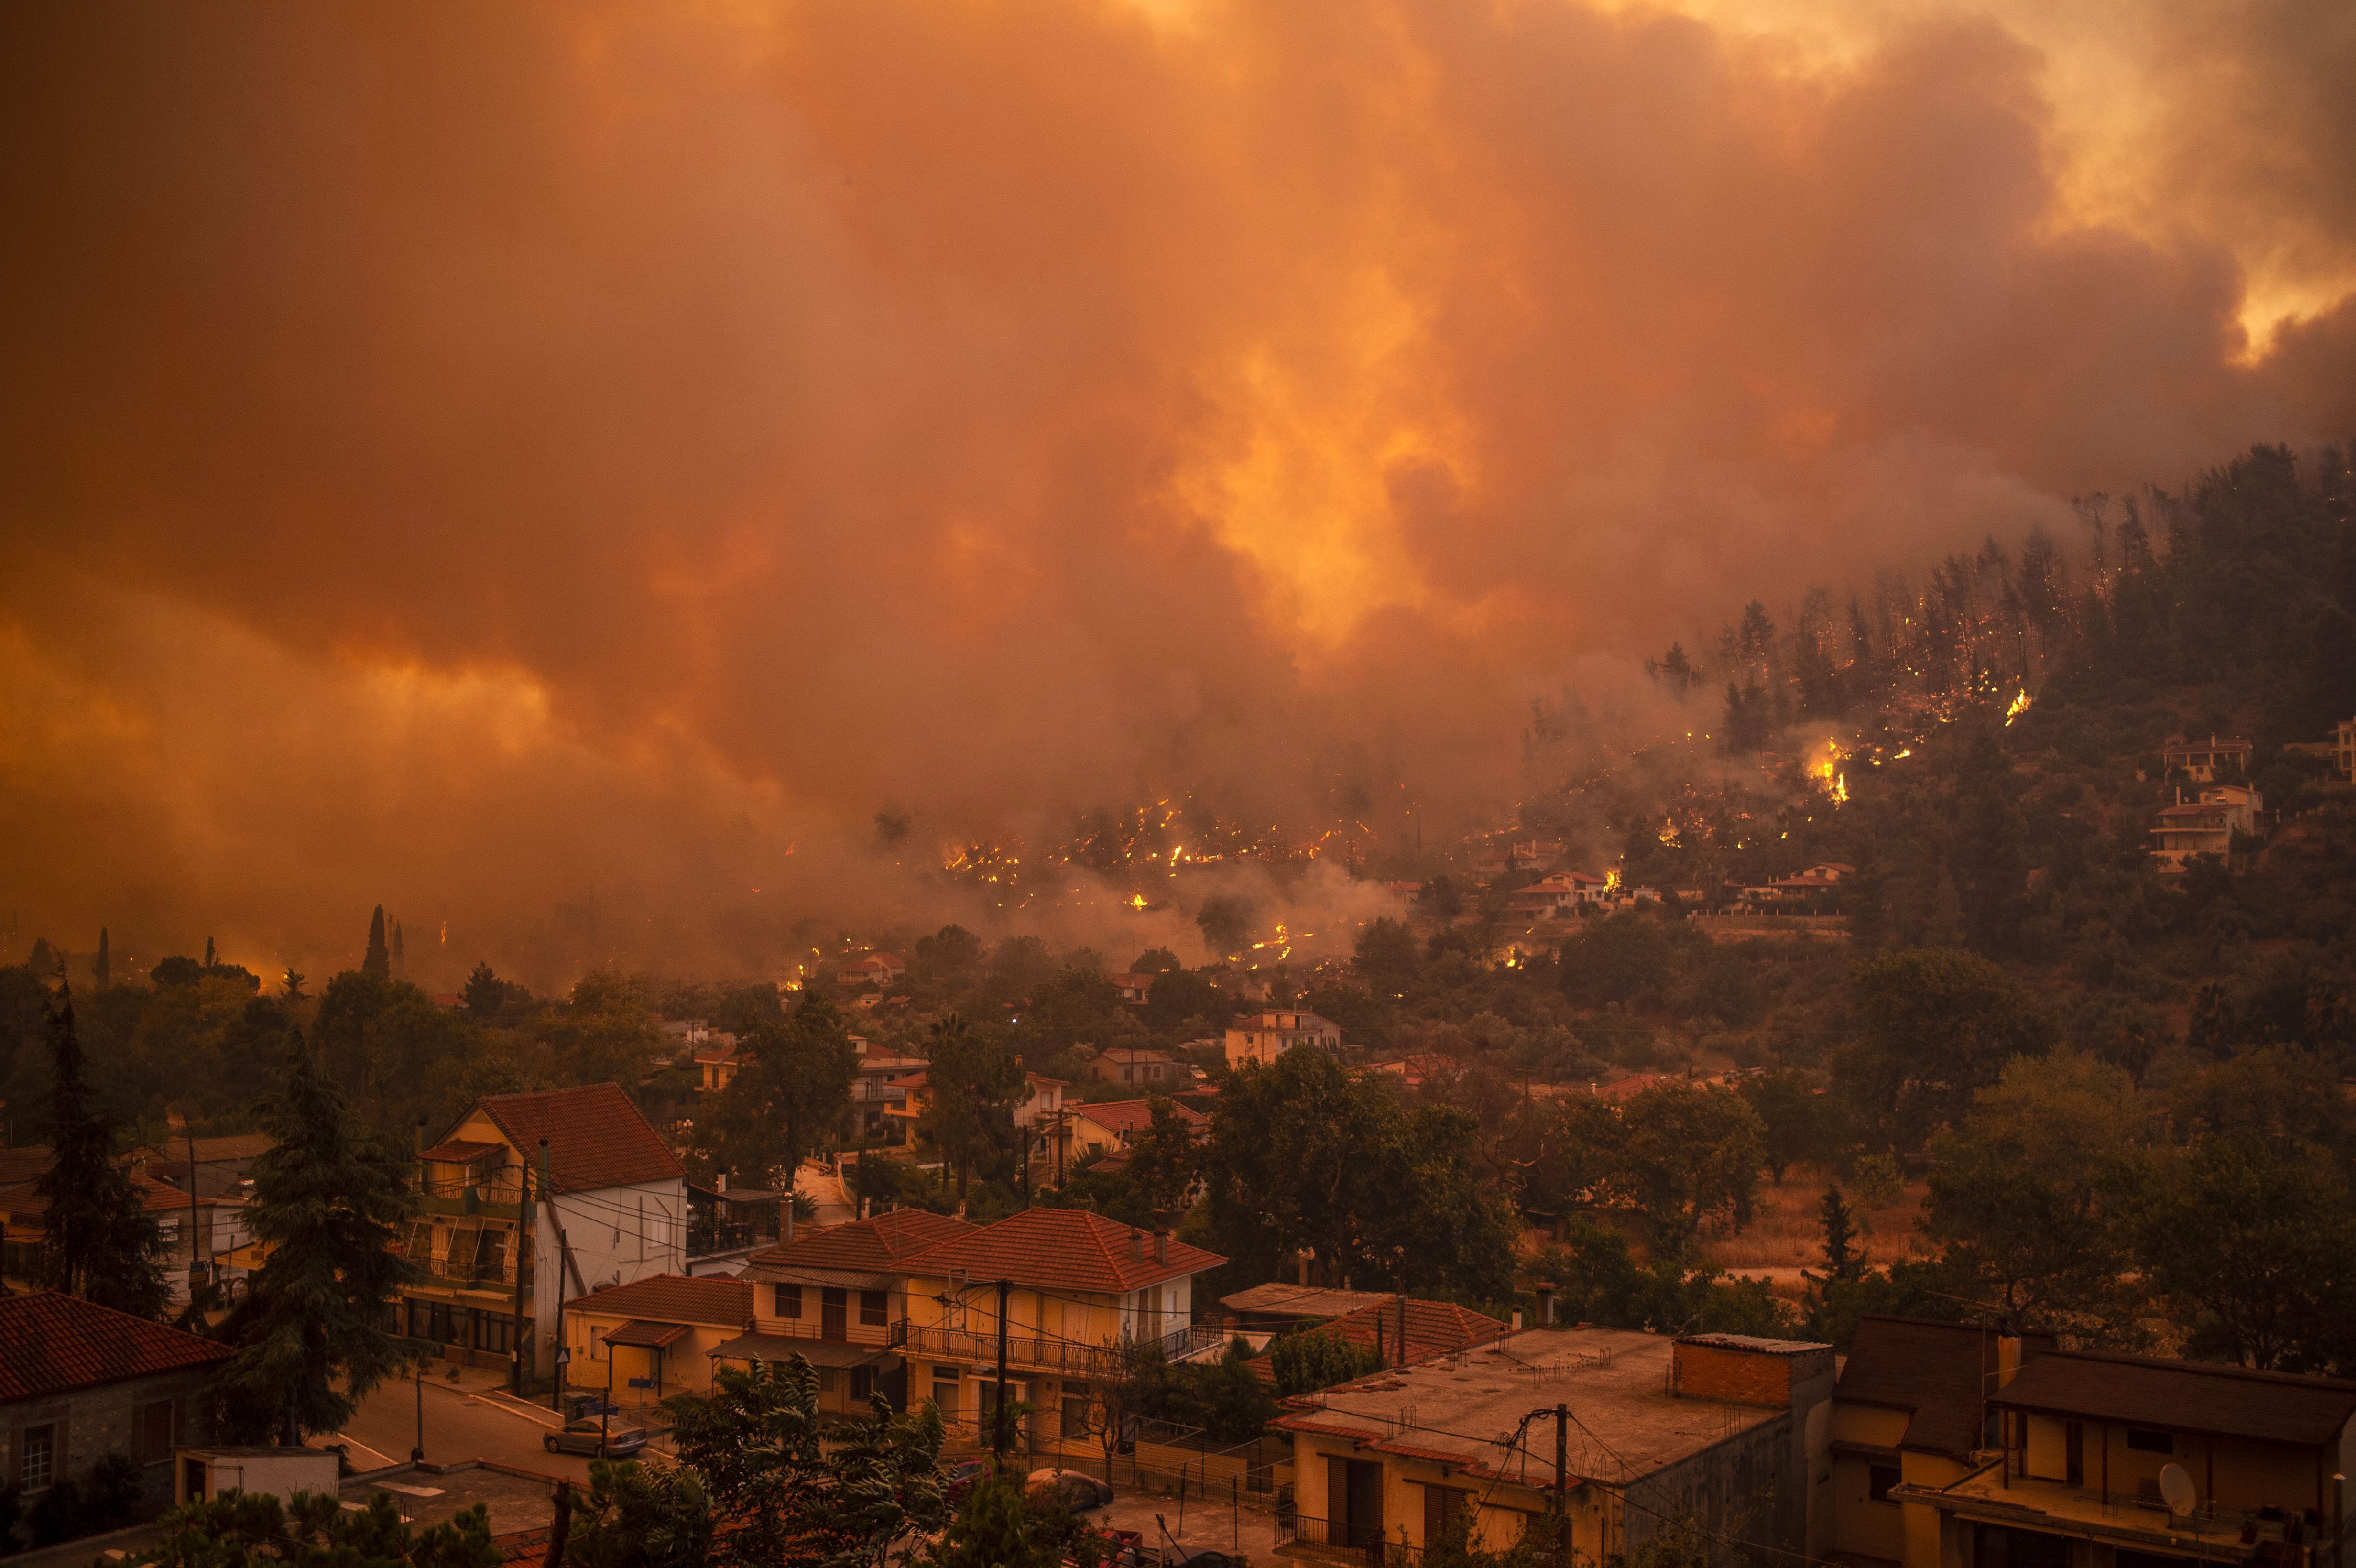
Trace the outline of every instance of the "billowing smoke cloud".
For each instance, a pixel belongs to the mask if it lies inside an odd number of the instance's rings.
[[[1826,57],[1697,17],[1544,1],[945,5],[14,7],[0,23],[1,188],[15,232],[0,254],[0,899],[55,933],[112,921],[187,946],[209,926],[323,964],[374,901],[584,963],[647,946],[627,928],[786,933],[755,900],[890,912],[905,895],[841,829],[892,804],[947,834],[1033,825],[1065,809],[1190,789],[1253,821],[1407,801],[1457,822],[1511,794],[1519,715],[1582,656],[1690,636],[1739,603],[2056,517],[2070,493],[2179,474],[2255,439],[2327,440],[2356,424],[2349,171],[2314,133],[2350,101],[2345,19],[2183,22],[2138,59],[2141,123],[2157,126],[2137,202],[2090,203],[2047,92],[2072,62],[1994,20],[1915,19]],[[2322,302],[2254,357],[2243,326],[2251,265]],[[593,891],[604,914],[551,936]]]

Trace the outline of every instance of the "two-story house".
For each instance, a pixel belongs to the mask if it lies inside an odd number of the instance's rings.
[[[111,1452],[131,1456],[142,1467],[142,1499],[150,1508],[168,1505],[175,1495],[174,1449],[209,1439],[211,1405],[204,1386],[233,1350],[228,1346],[59,1293],[41,1291],[0,1298],[0,1484],[15,1486],[27,1507],[60,1481],[80,1481],[102,1456]],[[0,1538],[0,1552],[15,1544]]]
[[[1307,1046],[1338,1054],[1342,1047],[1340,1027],[1312,1012],[1288,1009],[1266,1011],[1236,1019],[1225,1031],[1223,1054],[1230,1066],[1251,1062],[1266,1064],[1289,1050]]]
[[[1116,1102],[1074,1103],[1067,1108],[1071,1158],[1076,1159],[1092,1153],[1104,1154],[1128,1147],[1134,1138],[1151,1125],[1151,1103],[1149,1099]],[[1189,1106],[1173,1100],[1172,1112],[1194,1139],[1206,1136],[1210,1118]]]
[[[2195,801],[2179,801],[2159,812],[2152,831],[2155,840],[2151,853],[2163,874],[2180,872],[2189,859],[2198,855],[2213,855],[2222,860],[2230,857],[2235,834],[2254,837],[2261,826],[2264,809],[2262,793],[2250,786],[2226,784],[2201,788]]]
[[[1278,1551],[1358,1553],[1380,1562],[1389,1549],[1425,1550],[1462,1517],[1474,1547],[1504,1552],[1529,1536],[1558,1563],[1606,1562],[1684,1522],[1714,1537],[1761,1543],[1761,1557],[1822,1558],[1819,1510],[1809,1484],[1814,1441],[1834,1379],[1833,1347],[1716,1333],[1672,1339],[1632,1330],[1529,1330],[1283,1402],[1289,1412],[1275,1424],[1294,1436],[1295,1515],[1279,1522]]]
[[[225,1200],[191,1194],[154,1177],[135,1163],[129,1173],[134,1190],[156,1227],[155,1262],[159,1265],[170,1305],[175,1311],[187,1306],[193,1269],[201,1277],[209,1278],[216,1255],[235,1244],[234,1233],[226,1230],[217,1235],[214,1214]],[[37,1178],[48,1164],[47,1148],[32,1177],[0,1189],[0,1264],[8,1288],[29,1289],[38,1285],[44,1264],[47,1203],[37,1189]],[[231,1204],[241,1217],[242,1204]]]
[[[1080,1210],[1032,1208],[936,1246],[902,1264],[907,1315],[898,1339],[909,1369],[909,1401],[934,1398],[945,1419],[969,1432],[986,1432],[995,1407],[995,1370],[1002,1301],[1012,1399],[1026,1401],[1036,1413],[1025,1423],[1026,1443],[1057,1439],[1067,1426],[1086,1431],[1093,1379],[1119,1377],[1127,1347],[1156,1347],[1173,1360],[1216,1342],[1216,1335],[1194,1327],[1194,1277],[1226,1261],[1216,1254]]]
[[[402,1288],[398,1324],[404,1333],[442,1345],[448,1359],[479,1366],[505,1366],[519,1349],[537,1376],[550,1373],[560,1332],[560,1301],[603,1286],[685,1271],[688,1214],[684,1168],[618,1085],[607,1083],[480,1099],[435,1142],[420,1149],[421,1211],[401,1249],[425,1278]],[[531,1184],[532,1224],[519,1236],[526,1176]],[[520,1348],[515,1339],[519,1281],[525,1337]]]
[[[905,1262],[981,1229],[965,1221],[915,1209],[897,1209],[871,1218],[814,1232],[752,1254],[739,1276],[753,1292],[750,1330],[712,1351],[716,1358],[783,1363],[798,1353],[812,1363],[818,1373],[822,1411],[857,1414],[879,1391],[900,1408],[907,1403],[907,1379],[897,1347],[907,1316]]]
[[[1609,879],[1576,870],[1556,873],[1508,895],[1506,904],[1507,913],[1528,919],[1558,919],[1576,915],[1582,907],[1601,904],[1609,894]]]

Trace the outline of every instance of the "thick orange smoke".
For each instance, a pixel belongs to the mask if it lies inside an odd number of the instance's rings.
[[[595,892],[609,912],[580,958],[732,918],[884,805],[963,829],[1183,787],[1269,820],[1319,805],[1337,768],[1459,815],[1511,791],[1516,717],[1584,656],[1640,652],[1764,598],[2052,517],[2072,492],[2178,475],[2257,438],[2308,442],[2356,432],[2356,206],[2343,131],[2356,44],[2340,11],[2199,10],[2090,65],[2107,8],[1864,23],[1833,6],[1740,32],[1710,16],[1533,0],[1239,4],[846,4],[11,7],[1,23],[1,338],[0,902],[80,947],[102,920],[170,948],[222,930],[254,958],[334,964],[378,900],[487,951]],[[2133,149],[2099,142],[2088,82],[2138,130]]]

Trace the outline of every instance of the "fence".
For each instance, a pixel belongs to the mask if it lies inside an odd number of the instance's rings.
[[[1288,1511],[1279,1512],[1276,1526],[1277,1551],[1286,1555],[1350,1564],[1379,1565],[1383,1568],[1416,1568],[1422,1559],[1422,1549],[1386,1539],[1379,1528],[1300,1515]]]

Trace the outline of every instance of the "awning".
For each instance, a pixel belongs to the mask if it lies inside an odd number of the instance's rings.
[[[603,1339],[605,1344],[637,1348],[658,1349],[668,1347],[691,1333],[691,1326],[642,1320],[631,1320],[607,1333]]]
[[[815,1366],[842,1368],[880,1361],[895,1354],[888,1348],[755,1333],[747,1334],[717,1346],[707,1353],[714,1359],[744,1360],[782,1363],[798,1354]]]

